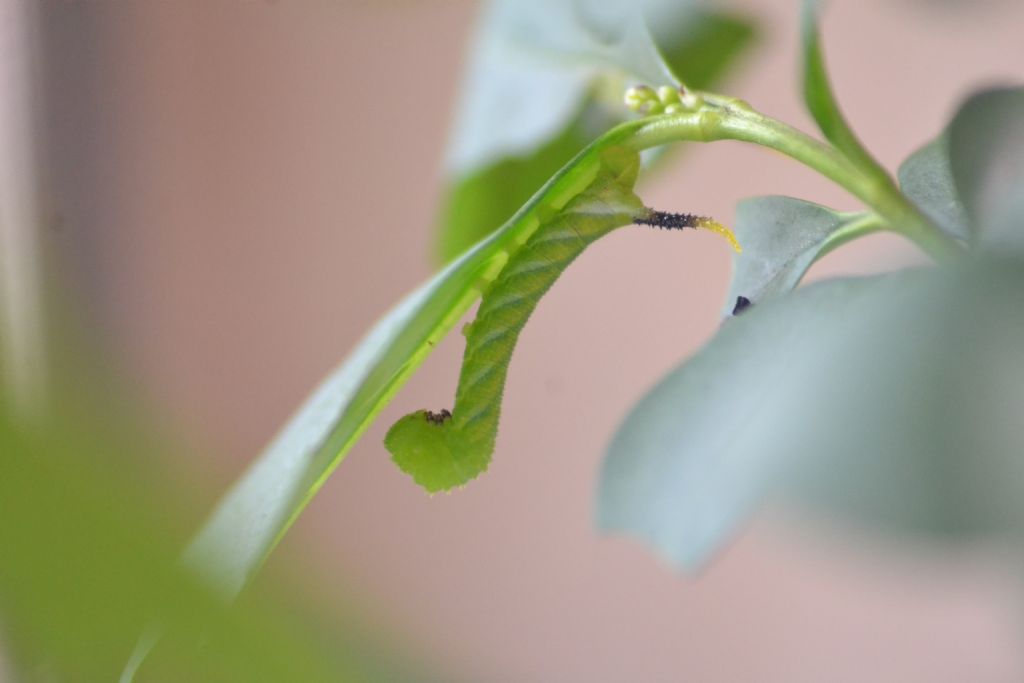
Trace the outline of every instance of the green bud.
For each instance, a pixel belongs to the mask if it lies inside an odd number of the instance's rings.
[[[680,93],[676,88],[669,86],[662,86],[658,88],[657,93],[658,98],[662,104],[666,106],[680,103]]]
[[[648,114],[654,114],[659,113],[662,109],[662,105],[656,92],[651,88],[645,85],[629,87],[625,92],[624,97],[624,103],[631,110],[639,113]]]

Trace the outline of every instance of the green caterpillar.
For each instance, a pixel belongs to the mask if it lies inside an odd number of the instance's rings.
[[[453,411],[415,411],[398,420],[386,434],[385,444],[397,465],[430,493],[464,485],[487,469],[494,449],[507,370],[517,338],[543,294],[550,288],[568,265],[591,243],[616,228],[636,222],[665,228],[702,227],[724,234],[738,248],[731,231],[712,220],[686,214],[670,214],[648,210],[632,191],[639,168],[639,154],[618,146],[603,151],[596,178],[560,209],[542,206],[535,213],[538,224],[491,281],[481,284],[482,298],[475,320],[465,328],[466,347]]]

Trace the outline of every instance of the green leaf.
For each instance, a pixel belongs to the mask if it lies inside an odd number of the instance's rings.
[[[592,140],[619,121],[611,111],[586,97],[582,110],[572,115],[564,129],[552,135],[533,151],[503,156],[488,166],[468,173],[448,183],[441,218],[437,247],[439,262],[446,262],[486,235],[495,225],[499,225],[525,203],[538,187]]]
[[[769,196],[744,200],[737,207],[736,233],[744,251],[733,256],[733,275],[722,316],[728,316],[741,296],[756,304],[775,297],[794,289],[814,261],[843,240],[844,234],[860,234],[880,227],[872,215],[857,213],[839,213],[820,205],[783,196]]]
[[[819,0],[803,0],[801,19],[803,72],[803,93],[805,102],[813,118],[826,138],[864,171],[887,180],[888,175],[865,149],[853,132],[842,113],[834,96],[825,65],[818,26]]]
[[[1020,88],[991,89],[973,96],[961,107],[950,125],[948,133],[952,173],[958,193],[975,228],[979,241],[993,248],[1011,247],[1017,251],[1024,247],[1024,230],[1016,218],[1019,214],[1024,193],[1024,89]]]
[[[911,271],[868,279],[836,280],[813,285],[752,309],[725,325],[705,348],[670,374],[639,402],[614,437],[601,475],[598,516],[601,528],[631,533],[645,539],[673,563],[695,569],[728,539],[762,499],[785,490],[812,494],[835,509],[888,528],[944,533],[968,534],[1023,530],[1024,438],[1017,413],[1024,402],[1024,306],[1024,273],[1018,266],[986,260],[961,269]]]
[[[719,76],[751,40],[754,31],[746,21],[689,5],[589,1],[493,0],[484,6],[474,42],[446,161],[447,184],[436,251],[441,262],[449,261],[510,217],[538,187],[593,138],[627,117],[619,99],[627,77],[655,84],[683,81],[700,88]]]
[[[698,7],[690,7],[680,21],[648,21],[657,47],[670,71],[678,81],[693,89],[702,90],[709,88],[724,77],[736,60],[752,43],[756,37],[754,26],[748,19],[717,11],[712,11]]]
[[[971,238],[971,229],[967,215],[956,188],[950,163],[948,136],[943,134],[914,153],[898,169],[898,178],[901,191],[940,228],[949,235],[965,241]]]
[[[971,241],[986,249],[1010,248],[1019,252],[1024,244],[1017,217],[1024,212],[1024,123],[1024,88],[983,90],[963,103],[947,128],[934,140],[923,147],[906,160],[899,170],[900,189],[944,231],[957,238]]]
[[[304,604],[310,596],[276,580],[264,582],[260,593],[229,610],[176,561],[186,518],[190,524],[194,504],[189,487],[151,466],[160,459],[181,456],[180,451],[146,433],[131,407],[96,372],[76,373],[76,380],[88,376],[91,382],[67,383],[67,376],[56,380],[62,388],[58,398],[29,423],[0,410],[0,624],[3,628],[4,666],[17,680],[116,681],[142,625],[159,613],[165,638],[144,669],[145,680],[210,682],[242,679],[256,683],[285,681],[324,682],[347,680],[413,680],[400,654],[369,638],[367,629],[351,615],[318,613]],[[76,367],[88,353],[76,346]],[[416,679],[426,678],[419,668]]]

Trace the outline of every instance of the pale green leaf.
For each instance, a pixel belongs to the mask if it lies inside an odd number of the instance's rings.
[[[949,158],[948,136],[944,134],[916,151],[899,167],[898,176],[901,191],[912,201],[942,230],[953,237],[967,241],[971,236],[971,226],[955,185]]]
[[[957,238],[974,242],[980,247],[997,249],[1011,245],[1018,251],[1024,243],[1024,236],[1017,228],[1016,217],[1024,186],[1024,88],[989,89],[976,94],[963,103],[947,128],[933,141],[920,149],[904,162],[899,171],[901,190],[943,230]]]
[[[843,231],[869,224],[878,225],[870,216],[858,213],[839,213],[820,205],[783,196],[769,196],[744,200],[738,206],[735,230],[738,239],[743,246],[743,251],[733,255],[733,274],[722,316],[730,315],[739,297],[744,297],[752,303],[759,303],[792,290],[817,258],[841,239]]]
[[[994,249],[1010,247],[1019,252],[1024,246],[1024,227],[1015,219],[1024,194],[1024,88],[1007,88],[984,91],[972,97],[961,107],[950,125],[948,134],[952,173],[958,193],[974,225],[979,243]]]
[[[782,490],[813,494],[832,507],[888,527],[943,533],[984,533],[1023,529],[1024,435],[1018,417],[1024,398],[1024,275],[1018,267],[987,260],[963,269],[913,271],[866,279],[838,280],[812,285],[754,308],[723,326],[707,346],[670,374],[637,405],[614,437],[601,476],[598,514],[601,528],[639,535],[675,564],[694,569],[731,537],[761,500]]]

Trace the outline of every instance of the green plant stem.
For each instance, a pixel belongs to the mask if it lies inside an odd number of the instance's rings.
[[[888,227],[885,221],[875,213],[867,213],[832,233],[825,241],[815,257],[816,262],[836,249],[847,243],[866,235],[884,230]]]
[[[748,142],[776,150],[802,163],[835,182],[863,202],[883,220],[888,228],[907,237],[937,261],[945,262],[957,259],[964,252],[957,242],[943,233],[912,205],[889,178],[866,174],[834,148],[786,124],[756,112],[743,102],[717,96],[707,96],[705,107],[695,112],[651,117],[640,121],[626,143],[637,150],[682,140],[707,142],[727,139]]]

